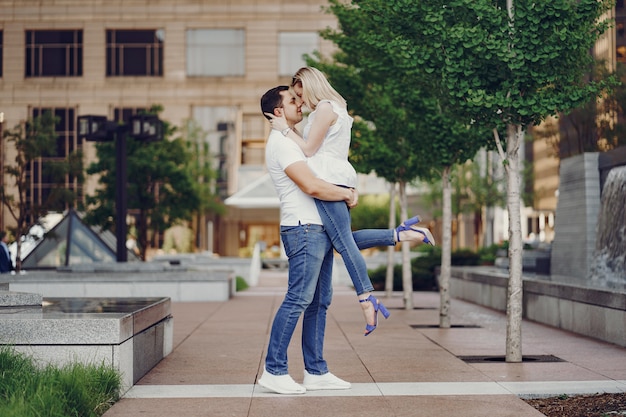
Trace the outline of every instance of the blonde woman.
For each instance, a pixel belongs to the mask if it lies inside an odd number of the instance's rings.
[[[348,114],[346,101],[330,84],[322,72],[312,67],[304,67],[297,71],[292,80],[291,91],[306,106],[311,110],[301,136],[295,129],[290,129],[284,117],[271,116],[272,127],[297,143],[308,158],[308,164],[318,177],[328,182],[351,189],[355,189],[357,182],[357,175],[348,158],[353,118]],[[366,320],[365,336],[377,328],[377,315],[379,310],[386,319],[390,314],[383,304],[376,299],[371,293],[374,289],[368,275],[366,264],[352,234],[349,207],[343,202],[332,202],[315,199],[324,227],[332,242],[334,248],[339,252],[343,259],[356,291]],[[434,245],[434,239],[428,229],[413,226],[420,221],[416,216],[407,220],[395,229],[395,241],[418,241]]]

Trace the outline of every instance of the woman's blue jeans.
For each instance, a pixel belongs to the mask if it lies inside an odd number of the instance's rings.
[[[393,234],[393,229],[383,229],[388,235],[388,240],[383,244],[364,246],[356,242],[356,238],[351,229],[351,221],[350,212],[345,202],[341,201],[334,202],[315,199],[316,205],[327,233],[331,239],[333,247],[341,255],[357,294],[359,295],[364,293],[373,291],[374,289],[368,274],[366,263],[360,251],[366,247],[395,245]],[[370,229],[367,231],[361,231],[366,233],[365,239],[370,239],[367,233],[377,229]]]
[[[323,226],[306,224],[297,226],[281,226],[281,236],[286,253],[289,259],[289,273],[287,293],[273,320],[265,366],[268,372],[274,375],[284,375],[288,373],[288,365],[287,350],[300,316],[304,311],[302,335],[302,345],[305,369],[311,374],[320,375],[328,372],[327,364],[323,357],[323,349],[327,310],[332,300],[332,276],[333,254],[331,241]],[[362,249],[375,246],[394,245],[393,229],[373,229],[354,232],[354,239]]]

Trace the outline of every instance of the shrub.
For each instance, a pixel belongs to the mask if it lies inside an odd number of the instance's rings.
[[[502,250],[506,250],[504,248],[505,244],[492,244],[492,245],[480,248],[478,252],[479,258],[479,265],[493,265],[497,256],[498,251],[502,249]]]
[[[436,291],[438,288],[435,270],[441,265],[441,248],[428,245],[421,245],[419,251],[421,255],[411,260],[411,266],[413,291]],[[480,255],[468,249],[461,249],[452,253],[451,260],[451,264],[457,266],[465,266],[478,265],[480,261]],[[369,271],[371,280],[376,290],[384,290],[386,277],[386,266],[382,266],[374,270]],[[393,291],[398,291],[402,290],[402,265],[394,265]]]
[[[236,279],[236,290],[237,292],[246,290],[249,286],[248,284],[243,277],[239,276],[237,276]]]
[[[389,198],[388,193],[384,195],[365,195],[359,197],[359,205],[351,210],[351,225],[353,230],[379,228],[388,229],[389,217]]]
[[[451,264],[457,266],[474,266],[479,264],[480,257],[477,253],[472,251],[468,249],[460,249],[452,253],[451,260]]]

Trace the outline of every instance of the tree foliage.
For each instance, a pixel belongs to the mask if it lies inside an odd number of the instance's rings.
[[[174,137],[178,129],[164,121],[164,141],[145,143],[126,136],[128,181],[127,186],[127,205],[129,212],[136,212],[136,222],[137,240],[141,258],[145,260],[146,250],[149,246],[149,240],[158,233],[182,221],[189,220],[200,205],[200,197],[198,188],[190,167],[193,156],[182,137]],[[115,225],[116,159],[115,144],[110,142],[96,143],[98,160],[88,167],[87,174],[99,174],[100,187],[91,195],[87,197],[88,210],[85,220],[90,224],[100,225],[104,229],[112,229]],[[153,108],[152,112],[156,113],[159,108]]]
[[[424,56],[432,53],[432,44],[419,42],[416,36],[420,29],[421,20],[412,20],[398,14],[395,4],[376,0],[358,1],[349,4],[336,0],[332,0],[329,9],[338,19],[340,29],[324,31],[323,36],[337,44],[341,51],[334,56],[334,62],[328,63],[320,59],[315,64],[328,74],[347,96],[352,110],[369,123],[362,130],[358,124],[353,137],[351,160],[360,171],[373,171],[389,181],[401,183],[399,199],[403,200],[404,189],[402,184],[419,178],[429,180],[447,175],[451,166],[472,158],[478,149],[489,144],[489,131],[455,108],[445,92],[440,78],[423,67]],[[410,292],[410,269],[406,268],[406,290]],[[410,294],[405,294],[405,308],[412,309]],[[450,249],[444,249],[444,263],[449,262]],[[392,19],[401,29],[389,26]],[[365,131],[370,125],[375,129],[369,133]],[[444,247],[447,238],[444,232]]]
[[[4,185],[0,185],[0,198],[15,222],[15,233],[17,246],[16,267],[17,272],[21,269],[21,237],[26,231],[29,223],[37,219],[51,209],[66,208],[74,206],[77,197],[75,192],[62,186],[54,186],[64,182],[65,176],[71,176],[82,184],[83,176],[82,151],[74,151],[64,159],[40,159],[55,156],[57,137],[55,126],[58,121],[50,112],[44,112],[40,115],[22,122],[10,129],[3,132],[4,139],[15,148],[16,154],[14,163],[5,163],[3,175],[7,175],[9,179],[10,190]],[[38,204],[28,198],[29,177],[33,164],[38,159],[40,163],[43,176],[48,182],[49,190],[44,201]]]
[[[507,171],[507,204],[509,215],[509,256],[510,260],[507,308],[507,361],[521,362],[521,326],[522,308],[520,200],[520,150],[525,129],[530,125],[539,123],[549,116],[568,112],[600,94],[611,83],[606,80],[588,80],[586,75],[591,69],[593,58],[589,53],[598,37],[606,30],[608,23],[602,16],[610,6],[610,1],[583,0],[579,1],[561,0],[542,2],[523,0],[512,2],[474,1],[458,0],[450,2],[438,1],[417,3],[430,6],[425,8],[414,7],[408,14],[414,16],[417,9],[430,25],[421,32],[429,34],[421,39],[431,43],[437,52],[424,60],[424,65],[440,76],[442,85],[461,110],[478,123],[493,127],[494,137]],[[414,3],[405,0],[393,3],[404,14]],[[500,139],[499,130],[506,128],[506,151]]]
[[[415,159],[426,166],[430,163],[443,169],[444,187],[444,204],[449,199],[448,171],[454,162],[462,160],[462,151],[469,151],[474,141],[454,142],[464,128],[475,125],[493,130],[494,141],[502,159],[507,176],[507,204],[509,215],[509,239],[510,275],[508,292],[507,361],[521,361],[521,294],[520,153],[525,128],[559,113],[564,114],[598,96],[612,83],[611,79],[587,80],[594,59],[589,52],[610,23],[603,17],[611,6],[610,0],[555,0],[548,2],[529,0],[434,0],[430,1],[398,0],[391,2],[380,0],[354,0],[348,4],[332,0],[330,9],[339,17],[340,33],[329,32],[345,54],[374,56],[366,66],[355,65],[354,75],[380,84],[378,99],[408,111],[405,118],[397,118],[405,132],[418,132],[407,136],[416,141],[404,152],[415,153]],[[377,129],[384,130],[387,126],[374,121]],[[504,144],[500,132],[507,132]],[[442,271],[448,262],[443,256]],[[444,240],[447,221],[444,215]],[[364,87],[368,84],[359,81],[358,86]],[[342,19],[342,13],[351,16]]]

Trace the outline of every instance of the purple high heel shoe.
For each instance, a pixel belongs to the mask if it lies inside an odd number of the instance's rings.
[[[375,325],[366,324],[366,328],[365,330],[364,337],[368,335],[376,329],[377,325],[378,312],[379,310],[386,320],[390,316],[389,312],[384,305],[377,300],[373,295],[369,295],[368,297],[359,301],[360,303],[367,302],[371,302],[374,307],[375,311]]]
[[[429,244],[435,247],[435,240],[432,234],[429,229],[423,227],[419,227],[413,226],[421,221],[418,215],[413,217],[405,221],[395,229],[397,234],[397,239],[400,243],[400,231],[414,231],[420,233],[424,236],[423,243]]]

